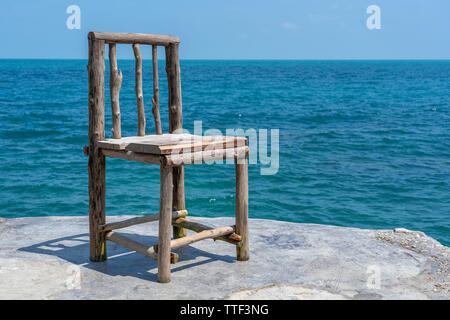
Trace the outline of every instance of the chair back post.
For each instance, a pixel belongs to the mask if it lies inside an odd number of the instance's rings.
[[[89,217],[90,239],[90,259],[93,261],[102,261],[106,260],[106,242],[105,233],[98,232],[99,225],[105,223],[105,158],[97,144],[99,140],[104,140],[105,136],[105,105],[104,84],[105,62],[104,55],[105,41],[101,40],[97,40],[89,36],[89,61],[87,66],[89,79],[89,130],[88,134],[89,142],[88,152],[89,156],[88,166],[89,184]]]
[[[169,112],[169,132],[173,133],[177,130],[182,129],[182,107],[181,86],[180,73],[179,54],[178,43],[171,43],[165,48],[166,58],[166,68],[168,84]]]
[[[165,47],[166,59],[166,68],[168,84],[169,117],[169,133],[182,133],[182,108],[181,85],[180,73],[179,54],[179,48],[178,43],[172,43]],[[184,170],[184,165],[173,167],[173,195],[172,199],[173,203],[173,210],[185,210]],[[174,240],[186,236],[186,229],[174,225],[173,230]]]

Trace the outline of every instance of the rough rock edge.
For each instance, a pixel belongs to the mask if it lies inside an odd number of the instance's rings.
[[[376,231],[374,239],[381,241],[387,242],[429,257],[429,262],[423,273],[426,278],[430,280],[434,279],[434,281],[439,278],[439,282],[434,285],[434,293],[441,293],[445,294],[450,293],[450,249],[424,233],[420,231],[415,231],[402,228],[397,228],[393,230],[388,230]]]

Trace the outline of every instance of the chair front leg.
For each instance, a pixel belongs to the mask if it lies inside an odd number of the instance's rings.
[[[173,171],[172,167],[166,167],[161,164],[160,171],[160,201],[159,224],[158,258],[158,281],[162,283],[170,282],[170,249],[171,237],[172,215],[173,184]]]

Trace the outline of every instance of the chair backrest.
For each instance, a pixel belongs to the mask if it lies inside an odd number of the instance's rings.
[[[104,83],[105,65],[105,44],[109,44],[110,82],[110,94],[113,126],[112,130],[114,139],[121,139],[121,121],[119,97],[122,81],[122,72],[118,69],[116,53],[116,44],[132,44],[135,60],[135,86],[138,114],[138,136],[145,136],[145,115],[142,86],[142,57],[139,44],[152,45],[153,87],[152,112],[154,117],[156,134],[162,134],[159,106],[159,94],[158,71],[157,46],[165,46],[166,70],[168,82],[169,122],[169,133],[182,129],[182,106],[179,59],[179,38],[174,36],[128,33],[118,33],[90,32],[88,36],[89,44],[89,62],[87,67],[89,75],[89,132],[90,142],[94,143],[105,138],[105,121],[104,117],[105,111]]]

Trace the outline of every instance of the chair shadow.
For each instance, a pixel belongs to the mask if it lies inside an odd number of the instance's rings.
[[[157,261],[111,242],[107,241],[107,249],[108,257],[107,261],[101,262],[93,262],[89,260],[89,233],[69,236],[53,239],[21,248],[17,250],[39,254],[53,255],[72,263],[78,265],[113,276],[130,276],[146,280],[157,282]],[[187,246],[172,251],[179,254],[179,262],[171,267],[172,273],[219,260],[228,263],[234,263],[237,259],[229,255],[219,255],[195,248],[191,246]],[[145,236],[133,234],[124,234],[128,237],[139,242],[150,245],[158,242],[157,236]],[[192,260],[198,257],[205,257],[208,259],[177,266],[181,262]]]

